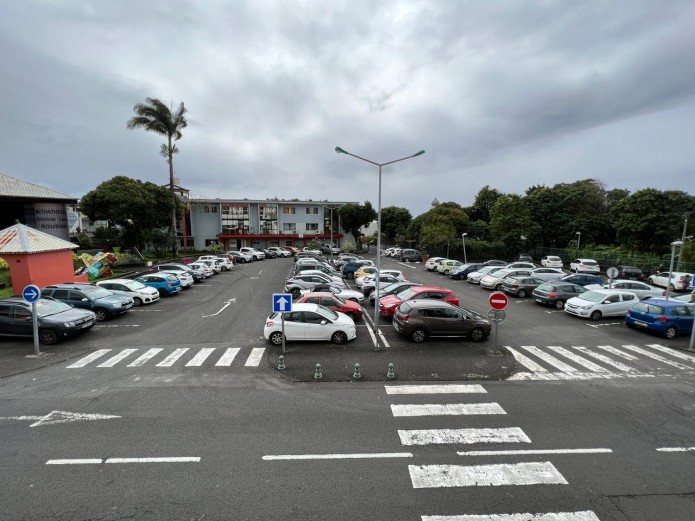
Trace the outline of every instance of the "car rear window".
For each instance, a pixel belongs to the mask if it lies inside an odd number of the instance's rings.
[[[543,284],[538,287],[538,290],[542,291],[553,292],[551,291],[556,291],[556,287],[552,285],[548,284]]]
[[[580,262],[583,263],[581,264],[592,266],[598,265],[599,264],[595,261],[591,260],[585,260]]]
[[[656,304],[643,302],[640,302],[635,305],[633,309],[642,312],[651,314],[662,315],[665,313],[665,308]]]

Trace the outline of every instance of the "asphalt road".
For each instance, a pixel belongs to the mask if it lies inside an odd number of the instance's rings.
[[[686,337],[671,341],[629,330],[616,319],[589,323],[527,301],[511,301],[507,319],[500,327],[500,344],[521,350],[534,345],[545,358],[534,357],[549,373],[520,366],[520,374],[565,376],[514,381],[291,383],[253,355],[253,349],[269,349],[261,336],[263,319],[271,307],[271,293],[280,292],[291,261],[279,259],[247,264],[149,308],[139,308],[76,339],[75,357],[0,380],[0,519],[25,520],[210,519],[344,519],[484,521],[552,520],[692,520],[695,516],[691,478],[695,466],[689,449],[695,447],[693,392],[695,357],[681,350],[678,357],[649,346],[688,345]],[[594,354],[601,345],[616,347],[605,358],[623,362],[627,368],[584,378],[579,373],[552,366],[561,357],[547,346],[583,346]],[[462,304],[486,313],[488,292],[474,286],[387,260],[385,264],[402,266],[411,280],[442,283],[456,290]],[[402,340],[386,326],[383,330],[395,356]],[[79,368],[86,351],[112,350]],[[159,356],[136,366],[134,357],[160,348]],[[2,350],[31,348],[31,343],[4,340]],[[136,348],[140,350],[109,366],[109,357]],[[499,517],[500,515],[557,513],[556,517]],[[222,352],[236,354],[224,367],[215,365]],[[356,341],[372,345],[364,323]],[[182,357],[166,365],[162,357],[183,349]],[[212,350],[209,359],[190,364],[202,349]],[[427,345],[432,351],[448,344],[440,341]],[[583,359],[562,358],[574,366]]]

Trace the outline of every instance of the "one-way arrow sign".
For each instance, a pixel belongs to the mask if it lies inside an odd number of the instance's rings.
[[[74,413],[63,411],[53,411],[44,416],[26,416],[4,417],[0,417],[0,420],[29,421],[35,421],[29,426],[32,427],[47,425],[65,423],[70,423],[84,420],[89,421],[107,419],[120,418],[120,416],[113,415]]]
[[[292,294],[273,294],[273,312],[292,312]]]

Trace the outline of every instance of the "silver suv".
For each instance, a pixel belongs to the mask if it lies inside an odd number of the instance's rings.
[[[265,258],[265,253],[254,248],[250,247],[241,247],[239,250],[240,252],[248,254],[252,256],[253,260],[264,260]]]

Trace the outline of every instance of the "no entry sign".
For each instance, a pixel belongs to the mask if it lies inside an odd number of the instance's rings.
[[[498,310],[504,309],[508,304],[508,300],[507,296],[503,293],[495,292],[491,294],[489,299],[489,303],[492,308]]]

